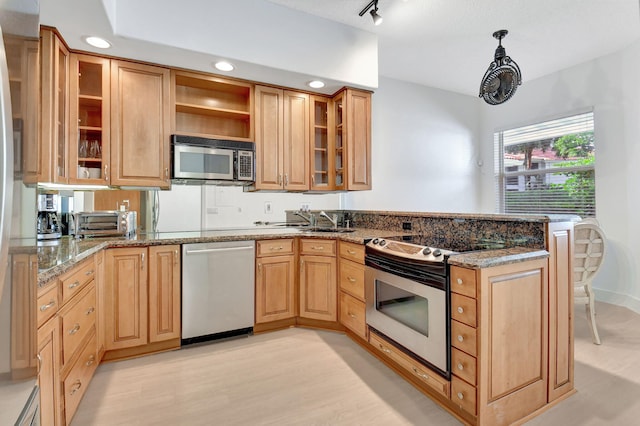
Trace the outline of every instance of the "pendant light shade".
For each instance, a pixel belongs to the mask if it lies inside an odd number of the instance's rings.
[[[485,100],[489,105],[497,105],[505,102],[511,98],[515,93],[517,88],[522,82],[521,73],[519,67],[510,57],[506,55],[506,51],[501,44],[501,40],[508,34],[508,30],[500,30],[493,33],[493,37],[498,39],[499,43],[494,56],[494,61],[490,64],[481,81],[479,96]]]

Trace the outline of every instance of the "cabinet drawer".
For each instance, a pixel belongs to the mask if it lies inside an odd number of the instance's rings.
[[[264,256],[283,255],[287,255],[294,254],[294,239],[277,239],[275,240],[261,240],[257,241],[256,256],[260,257]]]
[[[452,348],[451,359],[451,363],[452,373],[469,383],[475,386],[476,385],[477,369],[476,358],[455,348]]]
[[[395,346],[387,342],[379,336],[374,333],[370,333],[369,342],[380,352],[387,357],[394,361],[402,367],[409,373],[434,390],[449,399],[450,384],[448,381],[407,355]]]
[[[366,339],[366,329],[365,306],[364,302],[360,301],[349,295],[343,292],[340,292],[340,323],[364,339]]]
[[[65,303],[87,283],[94,279],[95,271],[95,264],[93,256],[74,268],[72,271],[61,278],[60,283],[62,290],[63,305]]]
[[[79,294],[77,300],[74,300],[67,305],[60,314],[62,325],[62,365],[65,365],[71,358],[78,348],[81,343],[95,324],[96,316],[96,291],[93,281],[82,294]]]
[[[57,282],[55,282],[46,289],[37,299],[37,326],[39,327],[55,314],[59,306],[59,299]]]
[[[72,418],[86,390],[98,364],[97,344],[95,330],[92,336],[69,372],[63,383],[65,414],[66,424],[70,424]]]
[[[473,327],[477,327],[476,306],[476,299],[464,296],[456,293],[451,293],[451,314],[452,318]]]
[[[451,345],[473,356],[477,356],[476,329],[467,325],[454,320],[451,320]]]
[[[463,410],[471,414],[476,415],[476,388],[455,376],[452,376],[451,385],[451,400]]]
[[[339,256],[357,263],[364,264],[365,249],[363,245],[341,241],[339,243]]]
[[[476,298],[476,275],[475,270],[453,266],[451,267],[450,286],[452,292],[464,295],[469,297]]]
[[[364,265],[352,262],[348,260],[340,259],[339,268],[339,283],[340,289],[361,300],[364,301],[365,293],[365,287],[364,280],[365,272]]]
[[[336,240],[309,239],[301,239],[301,243],[300,252],[301,255],[316,255],[335,256],[336,252]]]

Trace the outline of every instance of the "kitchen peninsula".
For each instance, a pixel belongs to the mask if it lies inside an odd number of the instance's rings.
[[[509,424],[525,420],[573,393],[573,339],[570,261],[572,217],[525,216],[349,211],[354,231],[312,232],[301,227],[261,226],[197,232],[142,234],[130,239],[62,239],[58,245],[39,247],[38,306],[49,304],[49,295],[62,293],[62,307],[47,318],[64,320],[76,298],[72,295],[65,297],[65,284],[71,285],[81,299],[82,312],[96,316],[73,352],[65,343],[55,342],[56,332],[47,334],[54,349],[62,347],[62,355],[54,355],[50,371],[53,377],[49,395],[43,386],[42,398],[53,398],[50,415],[62,424],[69,422],[99,361],[137,356],[153,352],[180,348],[180,340],[174,334],[118,351],[105,351],[107,330],[124,321],[139,321],[153,329],[152,321],[159,320],[158,329],[180,329],[179,323],[170,325],[170,314],[161,312],[142,321],[139,317],[105,318],[105,252],[126,248],[148,248],[148,263],[158,269],[179,267],[179,256],[166,263],[152,255],[152,247],[163,253],[179,253],[179,246],[186,243],[253,240],[260,246],[283,251],[284,242],[290,243],[291,253],[263,256],[256,250],[256,295],[260,293],[259,284],[278,275],[261,274],[258,270],[271,257],[292,259],[299,267],[294,283],[294,297],[319,285],[323,285],[321,294],[332,294],[333,306],[318,316],[318,306],[306,306],[308,298],[297,298],[291,314],[283,319],[258,314],[260,301],[280,301],[281,294],[262,295],[267,299],[256,299],[256,333],[293,326],[308,326],[342,331],[464,423],[479,425]],[[473,249],[448,256],[451,289],[446,298],[451,315],[447,322],[447,341],[451,343],[448,356],[449,374],[444,374],[369,326],[365,318],[365,243],[370,240],[401,242],[418,235],[429,238],[432,246]],[[311,280],[302,272],[314,262],[332,273],[333,284]],[[157,284],[159,292],[173,288],[158,277],[158,282],[143,281],[150,289]],[[136,298],[142,295],[131,289]]]

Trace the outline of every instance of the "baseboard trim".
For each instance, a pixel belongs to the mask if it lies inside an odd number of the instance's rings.
[[[596,300],[616,305],[625,307],[639,314],[640,314],[640,298],[633,296],[612,291],[601,289],[594,288],[596,296]]]

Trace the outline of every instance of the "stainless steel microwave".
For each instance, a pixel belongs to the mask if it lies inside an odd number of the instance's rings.
[[[255,143],[251,142],[226,140],[211,139],[180,135],[172,135],[172,180],[176,183],[211,183],[249,185],[255,181]]]

